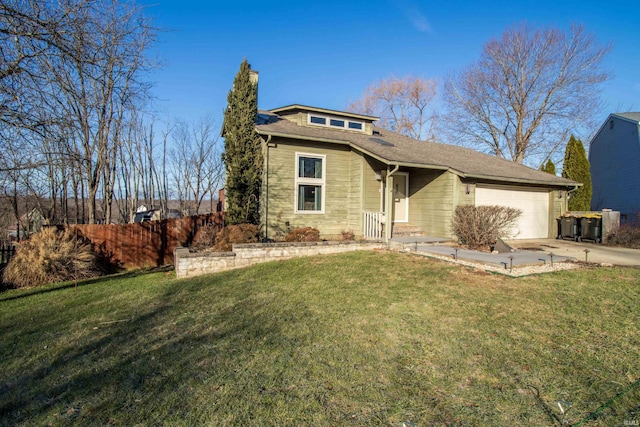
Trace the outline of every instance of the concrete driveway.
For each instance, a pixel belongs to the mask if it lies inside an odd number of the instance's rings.
[[[606,245],[584,242],[576,242],[569,240],[545,239],[529,239],[525,240],[512,240],[505,242],[515,249],[520,250],[525,250],[540,251],[566,257],[572,257],[579,261],[583,261],[588,260],[588,262],[627,266],[640,267],[640,250],[605,246]],[[587,254],[585,250],[589,251]]]

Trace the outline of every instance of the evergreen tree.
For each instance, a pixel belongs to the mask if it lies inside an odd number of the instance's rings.
[[[562,176],[568,179],[582,183],[584,185],[570,194],[568,210],[575,211],[586,211],[590,210],[590,206],[592,194],[592,190],[590,170],[590,165],[582,142],[572,135],[567,145],[565,153]]]
[[[551,159],[548,159],[546,163],[539,168],[541,169],[539,170],[544,171],[553,175],[556,175],[556,170],[555,165],[552,161]]]
[[[225,195],[228,207],[225,216],[226,223],[230,225],[245,223],[259,225],[260,219],[260,208],[259,208],[263,169],[263,159],[260,138],[255,129],[255,122],[257,115],[257,83],[253,82],[251,76],[251,68],[246,59],[240,64],[240,69],[235,77],[233,86],[228,95],[228,105],[224,113],[223,135],[225,139],[225,151],[223,155],[226,173]]]

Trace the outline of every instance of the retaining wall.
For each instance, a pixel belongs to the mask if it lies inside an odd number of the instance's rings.
[[[283,243],[276,243],[234,244],[232,252],[205,252],[191,253],[188,248],[176,248],[174,252],[174,262],[177,278],[191,277],[228,270],[240,268],[264,262],[325,254],[330,254],[362,250],[369,250],[385,248],[386,244],[379,242],[347,242],[329,241],[327,242]]]

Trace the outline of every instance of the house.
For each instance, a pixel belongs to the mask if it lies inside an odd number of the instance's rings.
[[[149,209],[144,205],[142,205],[137,208],[132,222],[137,223],[151,221],[158,221],[164,219],[180,218],[182,216],[180,211],[177,209],[172,209],[170,208],[166,210],[166,214],[162,216],[162,211],[159,209]]]
[[[511,236],[519,239],[557,237],[556,219],[567,210],[567,193],[579,183],[463,147],[415,140],[375,126],[376,117],[301,105],[290,105],[268,111],[259,111],[255,127],[263,140],[264,166],[263,190],[261,203],[263,227],[268,238],[277,238],[292,228],[310,226],[317,228],[324,238],[340,237],[342,231],[350,230],[357,236],[388,239],[408,230],[435,237],[452,238],[452,218],[457,205],[499,205],[516,207],[524,211]]]
[[[591,210],[599,210],[606,208],[620,211],[622,221],[632,219],[640,210],[640,112],[611,113],[589,143],[589,160],[591,167],[592,193]]]
[[[21,216],[15,225],[10,225],[7,229],[7,237],[9,241],[18,241],[28,239],[30,235],[40,232],[43,226],[49,225],[49,221],[45,218],[39,209],[35,208],[29,212]]]

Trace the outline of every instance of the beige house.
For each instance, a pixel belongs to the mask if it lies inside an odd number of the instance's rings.
[[[524,212],[511,237],[520,239],[556,237],[557,233],[556,218],[567,210],[567,192],[577,186],[575,182],[492,156],[461,147],[415,140],[374,126],[377,117],[298,105],[292,105],[258,113],[256,128],[264,142],[265,169],[261,204],[264,230],[268,238],[276,238],[293,228],[309,226],[319,229],[323,238],[339,237],[342,231],[352,231],[356,236],[386,240],[407,230],[435,237],[452,238],[452,217],[457,205],[501,205],[519,208]]]

